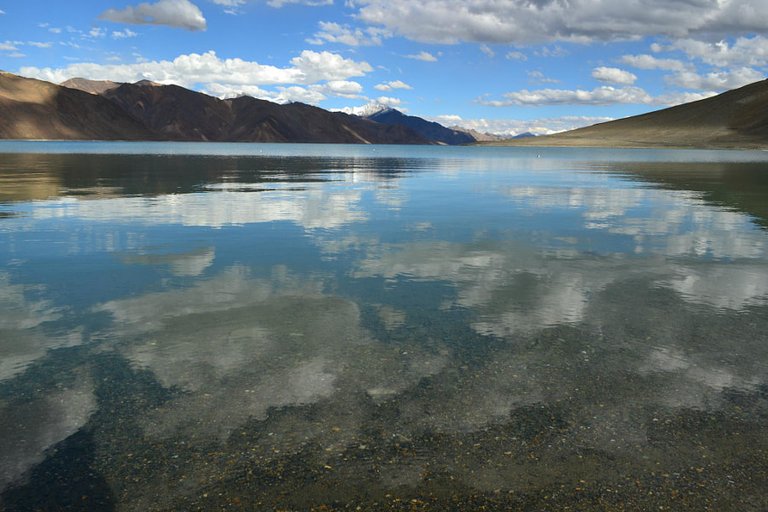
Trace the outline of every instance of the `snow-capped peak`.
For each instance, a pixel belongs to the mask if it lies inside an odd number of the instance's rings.
[[[387,111],[392,109],[391,107],[377,102],[373,102],[368,104],[356,107],[348,107],[338,110],[341,112],[362,117],[369,117],[379,113]]]

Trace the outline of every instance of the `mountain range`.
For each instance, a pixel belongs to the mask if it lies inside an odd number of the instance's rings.
[[[375,119],[331,111],[300,103],[279,104],[246,96],[229,99],[221,99],[174,85],[162,85],[146,80],[135,83],[121,83],[74,78],[59,85],[0,71],[0,138],[15,139],[118,140],[222,141],[247,142],[376,143],[381,144],[451,144],[475,142],[471,136],[458,137],[456,131],[422,119],[393,112],[387,116],[387,122],[379,122]],[[398,123],[392,116],[402,115],[404,122]]]
[[[246,96],[228,99],[221,99],[174,85],[163,85],[145,80],[134,83],[121,83],[74,78],[59,85],[0,71],[0,138],[13,139],[216,141],[411,144],[464,144],[481,143],[533,146],[744,148],[768,148],[768,81],[764,80],[705,99],[649,113],[547,136],[523,136],[505,140],[454,127],[450,128],[389,108],[376,108],[356,115],[329,111],[302,103],[279,104]]]

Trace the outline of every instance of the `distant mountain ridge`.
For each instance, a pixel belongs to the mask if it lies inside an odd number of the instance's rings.
[[[426,139],[434,141],[441,144],[452,145],[468,144],[477,142],[476,138],[467,132],[444,127],[438,123],[428,121],[419,117],[407,115],[393,108],[386,108],[373,112],[363,118],[383,124],[401,126],[406,127],[414,131]]]
[[[221,99],[174,85],[163,85],[145,80],[132,84],[76,78],[59,85],[2,72],[0,81],[0,138],[17,139],[225,141],[252,142],[373,143],[384,144],[445,144],[445,137],[434,138],[403,123],[385,123],[339,112],[333,112],[301,103],[279,104],[246,96],[230,99]]]
[[[504,142],[510,145],[543,146],[641,147],[740,148],[768,148],[768,80],[763,80],[712,97],[637,116],[612,121],[557,134]]]

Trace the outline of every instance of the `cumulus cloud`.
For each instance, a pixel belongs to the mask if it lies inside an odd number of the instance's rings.
[[[374,88],[381,91],[388,91],[394,89],[401,89],[410,90],[413,88],[405,82],[398,80],[392,81],[385,83],[377,84]]]
[[[618,68],[610,67],[597,67],[592,72],[592,77],[599,81],[607,83],[623,85],[633,85],[637,79],[637,76],[627,71]]]
[[[732,44],[724,40],[715,43],[688,39],[676,40],[670,45],[670,49],[683,51],[690,58],[698,59],[707,64],[719,67],[746,66],[764,66],[768,64],[768,39],[761,36],[737,38]]]
[[[587,0],[532,2],[525,0],[512,0],[501,2],[490,0],[467,2],[460,0],[433,0],[426,2],[413,2],[409,0],[360,0],[353,3],[359,7],[356,18],[375,26],[380,26],[411,39],[424,42],[453,43],[461,41],[528,44],[555,41],[587,42],[593,40],[618,40],[654,35],[682,38],[697,34],[737,34],[764,33],[768,30],[764,21],[768,15],[768,4],[745,0],[732,0],[727,2],[674,0],[629,0],[623,3],[610,0]]]
[[[275,90],[267,90],[255,85],[247,86],[216,83],[207,84],[204,91],[208,94],[224,98],[232,98],[245,95],[280,103],[300,102],[315,105],[327,99],[328,95],[347,98],[359,98],[363,88],[361,84],[353,81],[337,80],[305,87],[301,86],[279,87]]]
[[[357,98],[362,93],[363,89],[362,85],[357,82],[342,80],[333,80],[326,83],[321,86],[326,93],[332,95],[349,98]]]
[[[351,46],[377,46],[382,44],[382,40],[389,36],[389,32],[379,28],[370,27],[365,29],[357,28],[353,28],[347,25],[343,25],[333,22],[319,22],[320,30],[314,34],[313,38],[307,40],[310,44],[321,45],[327,43],[334,43],[343,44]]]
[[[693,71],[682,71],[666,78],[668,82],[681,87],[689,89],[722,91],[741,87],[757,81],[765,79],[765,74],[752,68],[744,67],[734,69],[725,71],[716,71],[704,74],[700,74]]]
[[[407,58],[416,60],[420,60],[426,62],[437,62],[437,57],[426,51],[422,51],[417,54],[412,54],[406,55]]]
[[[687,69],[691,66],[677,59],[663,59],[655,57],[651,55],[643,54],[638,55],[626,55],[621,58],[622,62],[639,69],[648,70],[653,70],[657,69],[661,70],[682,71]]]
[[[122,9],[110,9],[101,14],[99,18],[119,23],[164,25],[195,31],[206,29],[206,20],[198,7],[188,0],[160,0],[155,3],[142,3],[136,6],[129,6]]]
[[[281,102],[294,101],[316,103],[325,99],[325,94],[355,97],[363,91],[360,84],[347,80],[352,77],[363,76],[373,69],[367,62],[358,62],[333,53],[306,50],[290,61],[291,66],[282,68],[239,59],[220,59],[213,50],[202,54],[182,55],[171,61],[149,61],[130,64],[111,64],[77,63],[61,68],[21,67],[21,75],[59,83],[76,76],[99,80],[110,80],[120,82],[133,82],[146,79],[165,84],[175,84],[190,88],[198,87],[218,96],[235,96],[246,94]],[[287,85],[294,86],[274,92],[266,91],[260,87],[265,85]]]
[[[398,98],[384,96],[380,96],[375,99],[376,104],[391,108],[396,108],[400,106],[403,101]]]
[[[299,56],[292,59],[291,63],[302,75],[304,83],[312,83],[321,80],[344,80],[351,77],[363,76],[374,69],[365,61],[358,62],[344,58],[339,55],[325,51],[321,52],[317,52],[305,50]]]

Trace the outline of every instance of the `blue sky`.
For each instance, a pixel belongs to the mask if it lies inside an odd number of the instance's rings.
[[[330,109],[353,109],[380,102],[418,116],[489,132],[515,134],[525,131],[545,133],[645,112],[704,97],[765,78],[768,67],[768,0],[755,0],[343,0],[81,0],[71,2],[0,0],[0,69],[57,83],[74,76],[121,81],[151,80],[177,84],[223,97],[245,94],[280,102],[301,101]]]

